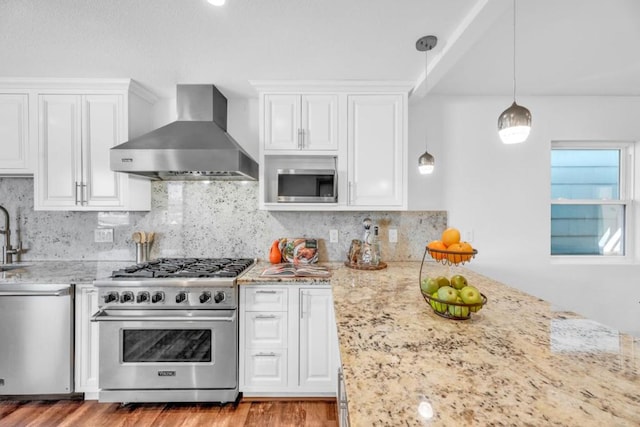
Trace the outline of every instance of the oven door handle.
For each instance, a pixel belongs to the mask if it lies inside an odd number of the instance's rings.
[[[211,322],[233,322],[237,316],[235,310],[232,315],[228,317],[218,316],[200,316],[178,315],[160,316],[152,314],[134,315],[120,315],[110,314],[105,310],[101,309],[91,317],[91,322],[108,321],[158,321],[191,321],[204,322],[202,321]]]

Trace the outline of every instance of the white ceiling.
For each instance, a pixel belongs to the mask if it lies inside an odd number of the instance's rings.
[[[511,94],[512,4],[511,0],[229,0],[220,9],[198,0],[0,0],[0,77],[131,77],[163,97],[174,96],[176,83],[215,83],[228,97],[253,97],[257,95],[248,80],[304,80],[327,79],[402,80],[416,82],[417,88],[423,87],[425,55],[414,48],[417,38],[431,33],[439,37],[439,44],[429,55],[429,86],[435,94]],[[617,95],[640,95],[640,0],[518,0],[517,55],[518,94]]]

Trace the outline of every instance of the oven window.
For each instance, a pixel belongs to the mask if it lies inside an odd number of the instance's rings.
[[[212,330],[206,329],[123,329],[123,362],[212,362]]]

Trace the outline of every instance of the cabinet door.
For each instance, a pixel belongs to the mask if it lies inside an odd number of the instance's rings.
[[[81,96],[75,95],[52,95],[39,95],[39,158],[35,184],[35,208],[74,208],[80,205],[80,197],[82,176],[81,129]]]
[[[287,348],[287,312],[246,312],[244,316],[246,340],[245,345],[248,348],[258,348],[262,349],[271,348]]]
[[[75,392],[85,392],[85,399],[97,399],[98,385],[98,374],[99,370],[98,361],[98,323],[90,321],[92,315],[98,311],[98,293],[96,288],[92,285],[76,285],[75,291]]]
[[[110,171],[109,160],[109,149],[124,141],[124,112],[122,95],[77,95],[49,94],[39,96],[39,112],[40,118],[39,145],[40,149],[36,185],[36,209],[89,210],[124,207],[127,195],[123,175]]]
[[[264,150],[286,150],[299,149],[301,141],[299,133],[301,131],[300,114],[300,95],[265,95],[264,106]]]
[[[28,94],[0,94],[0,174],[5,175],[32,174],[30,158],[28,127]]]
[[[246,311],[261,311],[259,312],[271,311],[275,312],[280,311],[287,311],[287,289],[281,288],[273,288],[265,286],[256,286],[258,287],[244,288],[246,299],[243,308]]]
[[[335,331],[335,325],[331,289],[322,289],[300,288],[299,293],[300,302],[299,363],[300,376],[299,381],[300,388],[316,392],[335,392],[337,381],[337,373]]]
[[[82,163],[83,167],[83,198],[85,206],[98,207],[116,207],[124,205],[124,180],[122,174],[112,172],[109,164],[110,158],[109,151],[111,147],[124,142],[123,127],[123,97],[119,95],[87,95],[82,97],[83,137]]]
[[[272,349],[274,350],[250,350],[245,353],[246,360],[243,365],[245,370],[245,385],[249,387],[259,386],[272,387],[283,387],[287,385],[287,350]],[[268,387],[263,390],[269,390]]]
[[[304,95],[301,99],[302,106],[301,117],[302,139],[301,144],[301,148],[307,150],[338,150],[338,99],[337,95]]]
[[[379,206],[401,207],[404,203],[403,189],[404,163],[404,123],[403,96],[390,94],[392,95],[354,95],[348,97],[348,141],[349,175],[348,204],[356,206]]]

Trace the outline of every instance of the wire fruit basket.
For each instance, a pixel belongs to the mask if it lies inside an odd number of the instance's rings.
[[[478,252],[475,248],[471,251],[451,251],[435,249],[430,248],[426,247],[426,253],[428,251],[431,257],[435,260],[445,265],[453,265],[464,264],[469,261],[477,255]]]
[[[482,302],[474,304],[461,303],[455,302],[448,302],[429,295],[421,290],[422,295],[425,300],[432,308],[435,313],[440,316],[448,319],[459,320],[466,320],[470,318],[472,313],[479,311],[487,302],[487,299],[485,295],[481,293]]]
[[[476,256],[478,252],[474,249],[468,252],[451,251],[431,249],[427,246],[423,255],[419,276],[419,281],[420,291],[424,299],[432,308],[435,314],[441,317],[454,320],[466,320],[470,318],[472,313],[479,311],[487,302],[487,297],[480,292],[481,302],[469,304],[462,302],[449,302],[433,296],[423,291],[421,286],[422,280],[422,271],[427,252],[435,260],[447,266],[463,264],[469,261]]]

